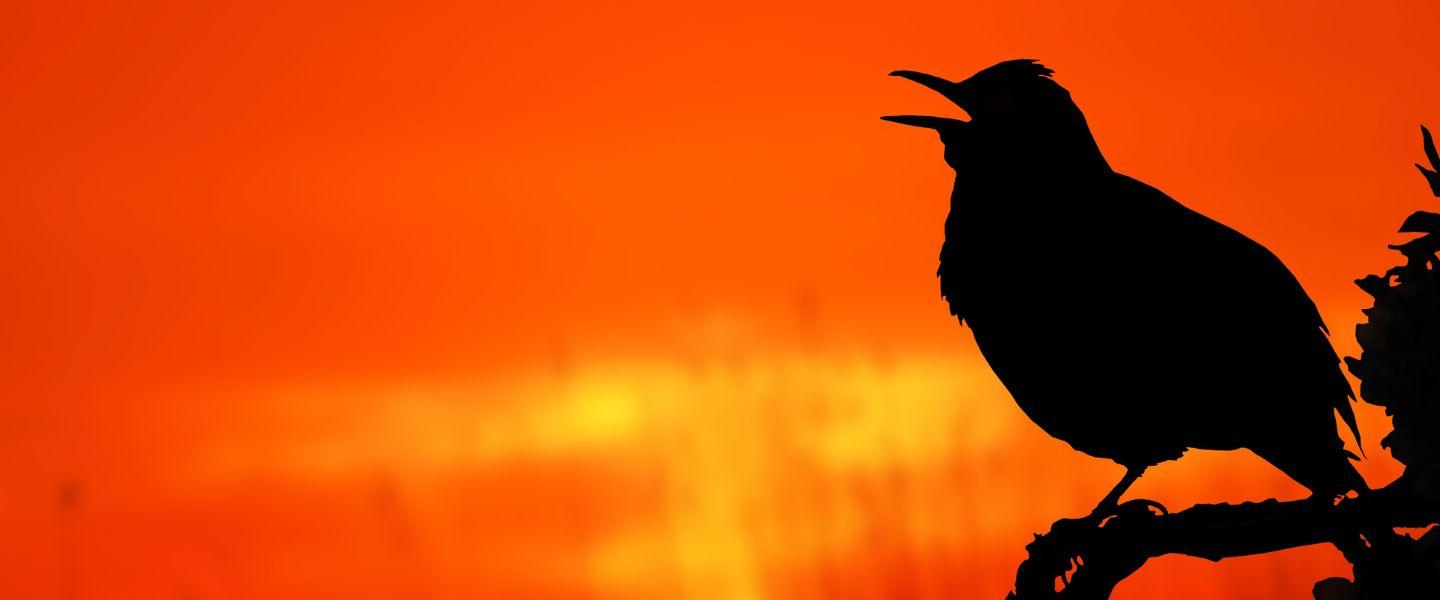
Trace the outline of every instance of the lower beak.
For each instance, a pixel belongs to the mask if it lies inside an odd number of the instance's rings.
[[[950,118],[930,116],[908,115],[898,115],[894,116],[882,116],[881,119],[887,121],[909,126],[940,130],[955,128],[965,125],[966,121]]]

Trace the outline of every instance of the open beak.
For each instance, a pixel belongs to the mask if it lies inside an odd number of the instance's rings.
[[[942,95],[958,105],[959,101],[956,88],[956,84],[940,77],[919,72],[906,70],[898,70],[890,73],[890,75],[910,80],[920,84]],[[939,130],[952,128],[964,125],[967,121],[943,117],[911,115],[881,116],[883,120],[910,126]]]

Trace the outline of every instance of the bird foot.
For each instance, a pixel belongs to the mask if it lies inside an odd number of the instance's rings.
[[[1097,507],[1088,515],[1078,518],[1065,518],[1055,521],[1047,537],[1058,540],[1081,540],[1088,539],[1089,534],[1098,530],[1112,518],[1121,517],[1131,518],[1140,516],[1169,515],[1168,509],[1163,505],[1155,501],[1146,499],[1136,499],[1114,505]]]
[[[1123,522],[1109,525],[1113,527],[1126,527],[1138,523],[1140,519],[1169,514],[1167,508],[1153,500],[1137,499],[1121,503],[1105,502],[1085,517],[1060,519],[1052,524],[1050,531],[1036,537],[1026,548],[1029,555],[1017,574],[1017,590],[1023,585],[1031,593],[1023,593],[1013,597],[1102,597],[1078,590],[1096,590],[1097,581],[1122,571],[1120,578],[1133,572],[1145,562],[1145,557],[1113,546],[1125,536],[1109,536],[1105,528],[1111,519],[1120,518]],[[1071,591],[1072,583],[1082,586]],[[1055,594],[1064,589],[1066,594]]]

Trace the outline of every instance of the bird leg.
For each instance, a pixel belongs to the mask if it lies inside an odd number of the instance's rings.
[[[1137,499],[1123,503],[1119,502],[1121,496],[1146,470],[1145,465],[1137,468],[1129,467],[1121,480],[1087,516],[1076,519],[1061,519],[1052,524],[1051,529],[1045,536],[1038,536],[1032,547],[1032,558],[1034,554],[1034,547],[1041,544],[1042,539],[1049,540],[1042,545],[1050,552],[1059,552],[1061,556],[1079,556],[1077,548],[1084,545],[1110,518],[1126,516],[1127,522],[1141,514],[1148,516],[1168,514],[1168,510],[1162,505],[1151,500]]]
[[[1128,467],[1124,476],[1100,502],[1090,514],[1088,518],[1097,519],[1102,519],[1115,514],[1119,507],[1119,500],[1122,495],[1146,470],[1146,466]]]

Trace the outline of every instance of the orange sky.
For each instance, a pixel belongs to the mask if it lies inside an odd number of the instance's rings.
[[[0,265],[0,444],[0,595],[9,598],[1002,598],[1031,533],[1086,510],[1119,476],[1118,466],[1074,453],[1024,420],[944,308],[933,275],[951,178],[933,136],[880,122],[880,114],[957,112],[925,89],[883,76],[898,67],[961,77],[1004,58],[1041,58],[1078,100],[1111,164],[1261,241],[1283,258],[1319,303],[1342,353],[1354,353],[1353,328],[1368,300],[1349,281],[1397,261],[1384,247],[1406,214],[1434,203],[1411,164],[1420,156],[1418,124],[1440,125],[1434,3],[1131,4],[819,4],[251,3],[233,5],[17,2],[0,18]],[[1215,564],[1175,557],[1156,561],[1119,589],[1116,598],[1304,598],[1316,578],[1345,572],[1333,549],[1315,548]],[[1155,469],[1132,492],[1171,504],[1302,495],[1301,489],[1250,455],[1196,455]],[[1361,409],[1373,480],[1398,472],[1378,446],[1384,416]]]

